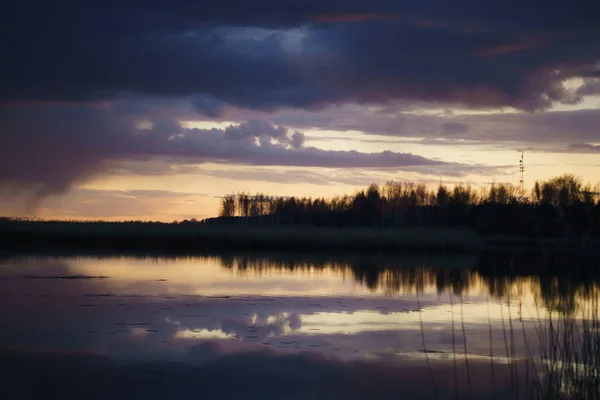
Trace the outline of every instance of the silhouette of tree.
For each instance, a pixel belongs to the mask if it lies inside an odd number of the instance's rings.
[[[236,206],[236,199],[234,195],[226,195],[228,196],[224,196],[221,200],[221,207],[220,209],[219,216],[224,217],[233,217],[235,216]]]
[[[581,192],[582,184],[581,180],[572,174],[564,174],[550,180],[550,184],[554,187],[555,193],[555,204],[567,207],[577,202],[582,200]]]
[[[208,219],[207,223],[234,222],[257,224],[298,224],[335,227],[356,226],[382,227],[419,226],[462,226],[472,228],[483,234],[495,233],[550,237],[584,237],[600,235],[600,209],[599,196],[595,194],[600,188],[590,189],[591,185],[583,185],[580,179],[571,174],[565,174],[545,181],[536,181],[531,191],[531,200],[520,198],[516,186],[505,183],[495,183],[488,189],[474,190],[470,185],[458,184],[450,189],[440,182],[436,190],[430,190],[422,183],[388,181],[384,185],[371,184],[364,190],[357,191],[352,195],[337,196],[330,199],[318,198],[277,197],[259,193],[252,196],[245,192],[222,197],[218,219]]]
[[[450,201],[450,193],[447,187],[445,186],[440,182],[436,194],[436,204],[441,207],[444,207],[448,205]]]

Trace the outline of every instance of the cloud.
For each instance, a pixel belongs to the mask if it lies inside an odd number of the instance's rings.
[[[2,124],[3,133],[0,137],[0,181],[6,191],[29,191],[34,198],[67,191],[73,184],[87,180],[99,173],[105,166],[105,160],[123,144],[123,139],[128,132],[126,127],[107,117],[105,111],[87,107],[68,106],[64,107],[38,107],[32,108],[10,107],[0,108],[0,120]]]
[[[263,120],[250,120],[235,126],[231,126],[225,129],[225,138],[234,140],[258,137],[261,136],[266,136],[275,139],[282,139],[287,142],[288,139],[287,134],[287,129],[282,126],[275,126],[268,122]]]
[[[290,139],[290,145],[294,148],[299,148],[303,146],[305,141],[305,137],[304,133],[300,132],[294,132]]]
[[[55,8],[40,0],[24,4],[11,0],[0,16],[0,36],[5,53],[0,71],[0,98],[6,101],[29,100],[69,100],[112,99],[127,95],[192,98],[197,111],[215,117],[226,104],[255,109],[271,110],[283,107],[314,108],[351,101],[382,103],[396,99],[455,102],[472,106],[512,106],[528,110],[542,109],[554,103],[571,103],[579,101],[579,95],[561,84],[567,77],[596,77],[595,63],[600,59],[600,35],[595,18],[600,6],[590,1],[567,5],[556,0],[544,3],[544,7],[524,7],[515,0],[491,2],[489,7],[475,7],[471,0],[455,1],[451,6],[442,0],[426,3],[377,0],[368,2],[336,0],[325,5],[316,0],[291,4],[270,0],[251,5],[241,0],[228,0],[201,7],[188,0],[110,3],[85,0],[69,7]]]
[[[281,125],[277,126],[267,121],[251,120],[237,125],[232,125],[224,129],[190,129],[180,128],[178,133],[172,135],[162,143],[150,143],[149,151],[162,155],[185,158],[197,162],[211,161],[263,166],[327,167],[334,168],[390,168],[449,164],[409,153],[398,153],[387,151],[376,153],[364,153],[353,150],[347,151],[334,151],[302,146],[304,139],[302,133],[296,132],[290,135],[287,128]],[[154,129],[150,129],[149,134],[154,136]]]
[[[6,133],[0,137],[0,181],[13,192],[29,191],[32,198],[37,199],[51,194],[64,193],[74,185],[108,171],[135,171],[139,173],[159,175],[195,171],[192,165],[210,162],[260,166],[327,167],[334,168],[391,168],[425,166],[442,166],[446,163],[407,153],[384,152],[378,153],[363,153],[356,151],[329,151],[305,146],[303,133],[289,131],[288,127],[254,119],[222,129],[187,129],[171,118],[157,118],[151,127],[143,130],[135,129],[135,121],[114,113],[110,107],[95,108],[86,106],[41,105],[25,107],[20,106],[0,108],[0,116]],[[141,161],[141,166],[134,166]]]
[[[187,164],[184,160],[173,160],[166,157],[162,157],[156,156],[152,157],[146,156],[131,156],[131,158],[126,160],[119,160],[111,161],[103,172],[108,175],[128,175],[151,176],[167,176],[199,173],[199,166]]]
[[[568,145],[562,148],[556,150],[560,152],[581,153],[600,153],[600,145],[595,145],[587,143],[574,143]]]
[[[584,84],[577,89],[576,94],[580,96],[584,96],[599,95],[600,93],[600,81],[599,77],[594,79],[588,79],[584,81]]]
[[[248,180],[283,184],[298,183],[305,183],[317,185],[359,185],[366,186],[375,181],[383,181],[381,174],[374,174],[373,171],[366,171],[343,169],[336,171],[328,169],[324,171],[315,168],[309,170],[298,168],[278,168],[275,170],[272,168],[250,167],[246,167],[241,170],[217,169],[212,169],[202,168],[201,173],[204,175],[216,177],[222,179]]]
[[[443,139],[458,140],[462,139],[480,143],[527,142],[568,144],[574,141],[589,142],[600,142],[600,110],[592,108],[588,109],[531,113],[502,112],[460,113],[449,114],[441,110],[437,112],[419,112],[402,104],[395,107],[390,105],[386,110],[353,104],[327,107],[322,110],[309,112],[301,110],[283,110],[270,115],[270,119],[276,123],[303,129],[315,129],[334,131],[355,131],[373,134],[415,139]],[[230,117],[244,117],[262,115],[261,113],[237,111],[231,113]],[[327,137],[328,133],[322,133],[322,137]]]
[[[430,185],[438,185],[442,176],[444,184],[451,185],[473,182],[465,182],[466,175],[475,174],[491,177],[510,176],[514,175],[514,166],[488,166],[478,165],[450,164],[437,167],[433,166],[421,167],[417,166],[378,170],[353,168],[335,169],[337,170],[317,168],[306,170],[298,168],[269,168],[247,167],[242,170],[216,169],[202,168],[200,173],[206,175],[224,179],[241,180],[248,180],[284,184],[303,183],[326,186],[338,185],[358,187],[357,186],[365,187],[372,183],[383,182],[391,180],[402,182],[418,182]]]
[[[302,325],[301,316],[295,312],[288,315],[281,313],[276,315],[258,315],[253,321],[249,317],[242,319],[238,319],[230,317],[225,319],[220,323],[222,331],[227,334],[233,334],[239,337],[251,336],[253,338],[263,341],[270,337],[277,337],[282,336],[286,333],[297,331]]]
[[[469,125],[464,123],[456,122],[449,122],[445,123],[441,124],[442,131],[446,134],[450,135],[459,134],[465,134],[469,132]]]
[[[242,170],[206,169],[202,168],[200,174],[224,179],[257,181],[284,184],[307,183],[306,184],[327,186],[336,185],[365,187],[372,183],[393,180],[403,182],[417,182],[434,185],[439,184],[440,176],[444,177],[443,182],[450,185],[465,183],[464,179],[467,174],[478,173],[489,176],[509,175],[504,167],[470,166],[459,165],[446,165],[438,169],[429,167],[424,168],[416,167],[405,167],[401,169],[369,170],[355,168],[351,169],[347,168],[334,170],[317,168],[306,170],[299,168],[277,168],[247,167]],[[407,179],[408,172],[413,173]],[[340,192],[336,194],[344,194]]]
[[[470,138],[492,139],[499,141],[514,141],[521,142],[525,141],[547,143],[566,143],[574,141],[600,141],[600,133],[596,127],[600,122],[600,109],[584,109],[573,111],[560,111],[530,114],[508,114],[504,115],[498,114],[490,116],[474,116],[465,118],[466,122],[477,126],[476,133]]]
[[[195,96],[191,99],[191,103],[195,110],[202,115],[209,117],[219,117],[222,113],[223,108],[227,104],[209,95],[204,94]]]

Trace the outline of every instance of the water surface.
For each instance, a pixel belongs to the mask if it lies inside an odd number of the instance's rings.
[[[125,257],[23,257],[4,260],[0,266],[0,345],[7,360],[22,366],[9,369],[15,380],[24,379],[23,370],[39,369],[36,379],[46,379],[50,365],[60,365],[63,372],[49,379],[60,393],[89,396],[90,385],[72,386],[73,378],[86,371],[84,382],[95,379],[103,382],[97,396],[167,397],[197,393],[201,398],[320,398],[396,398],[401,394],[412,398],[499,397],[526,397],[527,383],[537,371],[519,366],[540,351],[539,328],[560,311],[576,315],[587,310],[598,292],[594,283],[569,282],[568,286],[552,277],[491,275],[477,271],[473,258],[447,258],[408,257],[393,259],[339,261],[273,257],[222,257],[139,258]],[[82,361],[93,373],[81,367]],[[175,392],[165,389],[177,385]]]

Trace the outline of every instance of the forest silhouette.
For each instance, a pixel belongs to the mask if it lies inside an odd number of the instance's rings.
[[[308,225],[320,227],[382,227],[386,228],[419,226],[430,227],[465,227],[474,229],[481,234],[503,234],[530,237],[568,237],[587,238],[600,235],[600,193],[574,175],[565,174],[545,181],[536,181],[528,197],[515,186],[507,183],[493,184],[490,188],[477,190],[470,185],[459,184],[451,188],[440,183],[436,190],[429,190],[425,184],[420,183],[388,181],[384,185],[372,184],[366,189],[358,191],[354,194],[329,198],[319,198],[271,196],[260,193],[253,195],[246,193],[231,194],[222,198],[218,217],[206,219],[201,222],[212,224],[289,225]]]

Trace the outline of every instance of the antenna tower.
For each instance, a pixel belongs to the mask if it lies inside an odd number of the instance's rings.
[[[524,179],[524,173],[525,169],[524,164],[524,152],[522,152],[521,155],[519,170],[520,174],[520,187],[519,187],[521,199],[525,196]]]

